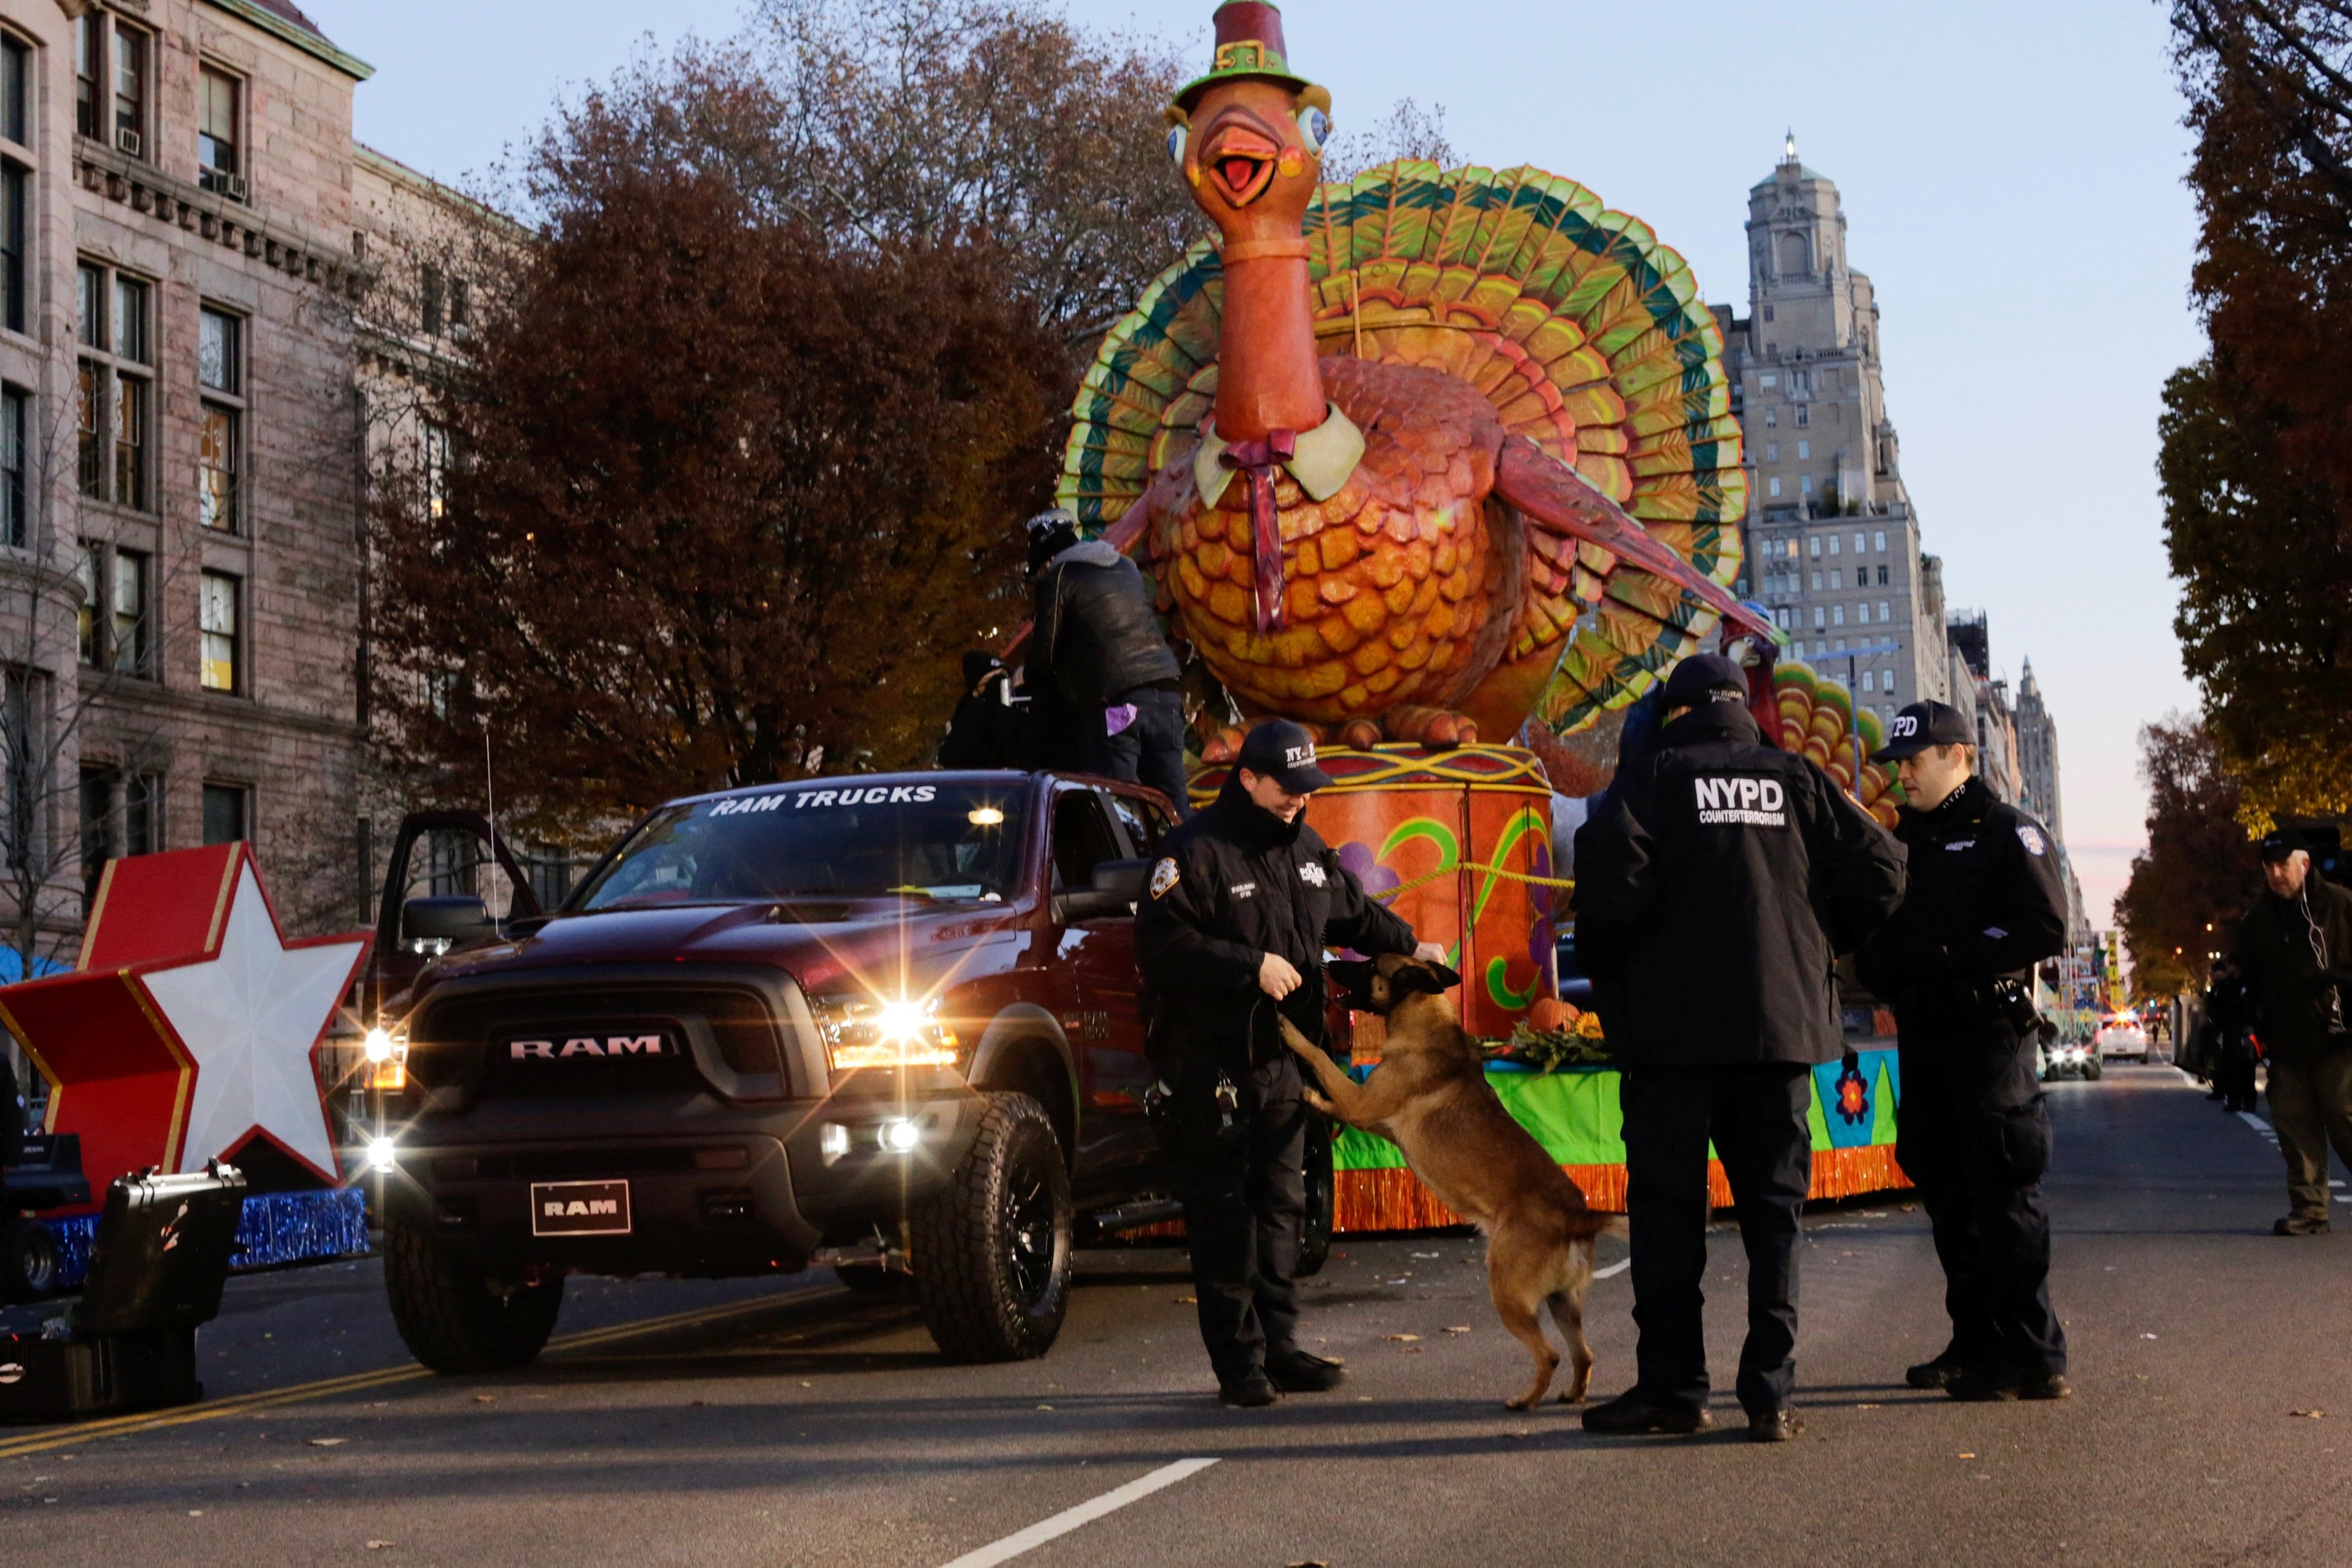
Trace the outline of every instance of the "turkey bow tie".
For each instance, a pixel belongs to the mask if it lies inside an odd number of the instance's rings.
[[[1255,629],[1262,635],[1281,629],[1286,622],[1283,564],[1275,495],[1275,477],[1277,467],[1297,455],[1297,432],[1282,430],[1271,432],[1262,439],[1231,444],[1221,457],[1224,465],[1241,472],[1248,486],[1253,539]]]

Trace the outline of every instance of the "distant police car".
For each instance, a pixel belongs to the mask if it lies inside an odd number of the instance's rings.
[[[2101,1059],[2128,1058],[2144,1062],[2149,1059],[2149,1043],[2147,1032],[2137,1014],[2129,1009],[2105,1015],[2096,1030],[2093,1044],[2095,1054]]]

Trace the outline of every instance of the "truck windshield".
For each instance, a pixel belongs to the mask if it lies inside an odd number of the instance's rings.
[[[1004,785],[866,785],[814,782],[665,808],[647,820],[572,904],[573,913],[632,907],[903,894],[936,899],[1002,900],[1017,889],[1026,811],[1025,791]]]

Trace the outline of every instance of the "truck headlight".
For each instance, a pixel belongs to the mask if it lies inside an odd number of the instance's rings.
[[[960,1058],[961,1042],[954,1030],[937,1018],[937,1004],[866,998],[844,998],[819,1002],[814,1009],[831,1066],[836,1071],[919,1066],[954,1066]]]
[[[387,1136],[378,1136],[370,1141],[366,1152],[367,1165],[372,1171],[381,1174],[389,1174],[396,1168],[398,1157],[397,1148],[394,1140]]]
[[[404,1091],[406,1082],[405,1064],[409,1042],[405,1028],[389,1029],[380,1025],[368,1030],[364,1040],[364,1053],[368,1067],[368,1086],[373,1090]]]

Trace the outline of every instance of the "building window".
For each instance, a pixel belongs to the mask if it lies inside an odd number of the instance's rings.
[[[439,268],[428,266],[423,268],[421,281],[421,328],[426,337],[439,336],[444,329],[445,277]]]
[[[249,837],[249,790],[243,785],[206,782],[203,788],[203,840],[206,846],[246,841]]]
[[[137,774],[127,781],[124,795],[124,821],[123,854],[139,855],[161,852],[164,847],[162,824],[163,779],[154,774]]]
[[[1845,624],[1845,607],[1842,604],[1832,606],[1832,624],[1842,625]]]
[[[1779,444],[1775,443],[1767,443],[1765,454],[1767,462],[1777,463],[1780,459]]]
[[[1876,569],[1876,581],[1878,586],[1888,586],[1890,580],[1890,568],[1885,564],[1881,564]]]
[[[94,904],[97,889],[106,862],[112,857],[114,774],[102,768],[83,767],[79,785],[79,833],[84,917],[88,915]]]
[[[80,16],[75,24],[76,128],[79,135],[95,140],[102,137],[101,106],[104,97],[102,68],[102,31],[106,23],[106,14],[93,9]]]
[[[1843,568],[1831,568],[1828,574],[1828,586],[1830,590],[1836,591],[1843,588]]]
[[[202,526],[226,532],[239,532],[243,405],[241,319],[206,307],[200,312],[199,381],[204,389],[199,449],[199,511]]]
[[[0,161],[0,323],[12,332],[23,333],[26,329],[28,277],[26,261],[29,230],[29,171],[12,161]]]
[[[1781,495],[1781,480],[1778,476],[1768,477],[1768,488],[1769,497],[1777,498]]]
[[[239,580],[228,574],[208,570],[202,573],[200,588],[201,685],[205,689],[227,693],[240,692],[239,642],[241,610]]]
[[[1808,474],[1801,476],[1801,489],[1802,495],[1809,497],[1813,494],[1814,486],[1814,476]]]
[[[26,471],[30,404],[30,395],[15,387],[0,387],[0,542],[13,548],[24,548],[29,540],[29,492]]]
[[[1795,424],[1801,428],[1810,426],[1810,405],[1801,404],[1795,408]]]
[[[118,22],[114,29],[114,103],[113,108],[114,144],[117,151],[131,157],[144,156],[145,110],[148,94],[150,44],[149,35]]]
[[[1777,410],[1773,408],[1766,408],[1764,423],[1768,429],[1777,427]]]
[[[1865,693],[1873,693],[1876,690],[1874,672],[1866,670],[1861,673],[1861,689]]]
[[[15,35],[0,35],[0,135],[20,146],[28,146],[31,119],[27,97],[32,84],[30,46]]]
[[[1763,319],[1768,324],[1775,319],[1775,310],[1772,305],[1768,304],[1763,307]]]
[[[1853,550],[1858,556],[1865,553],[1865,536],[1862,533],[1858,532],[1853,535]]]
[[[1810,441],[1801,439],[1797,444],[1797,453],[1799,460],[1810,460]]]
[[[79,379],[79,487],[84,495],[140,510],[151,507],[148,455],[152,427],[152,287],[145,281],[84,261],[77,273],[77,337],[83,349]]]
[[[205,189],[218,192],[241,201],[247,194],[239,157],[242,84],[237,78],[207,64],[200,68],[197,143],[199,183]]]
[[[1881,623],[1886,623],[1891,621],[1890,601],[1878,601],[1878,618]]]
[[[1841,540],[1839,536],[1833,533],[1827,536],[1827,546],[1829,556],[1835,557],[1840,554],[1841,547]]]
[[[1826,623],[1826,612],[1824,607],[1816,604],[1813,608],[1813,625],[1816,630],[1822,629]]]
[[[81,544],[77,565],[77,578],[83,593],[78,613],[78,642],[79,662],[94,667],[99,662],[100,591],[101,546],[86,541]]]
[[[1822,555],[1822,538],[1815,534],[1808,538],[1808,549],[1811,557],[1817,559]]]
[[[113,669],[119,674],[142,676],[150,672],[149,559],[143,552],[117,549],[111,552],[110,590],[110,623]]]
[[[1874,534],[1874,549],[1878,552],[1883,553],[1887,549],[1886,534],[1881,529]]]

